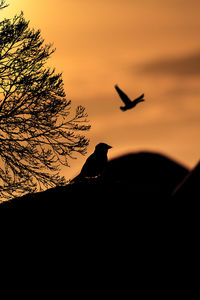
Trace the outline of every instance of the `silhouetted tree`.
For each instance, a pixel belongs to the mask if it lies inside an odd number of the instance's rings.
[[[2,9],[8,6],[8,4],[6,4],[5,0],[1,0],[0,3],[0,9]]]
[[[88,143],[88,139],[80,133],[88,129],[85,110],[82,106],[78,106],[73,116],[69,117],[71,108],[70,101],[65,98],[65,94],[63,86],[62,74],[55,74],[55,70],[46,67],[46,62],[53,52],[52,45],[45,45],[39,30],[29,29],[29,25],[22,13],[12,19],[5,19],[0,22],[0,199],[5,198],[10,198],[23,193],[64,184],[65,179],[59,176],[59,166],[62,165],[68,166],[68,158],[73,156],[74,152],[85,154]],[[1,1],[1,8],[5,5],[4,1]]]

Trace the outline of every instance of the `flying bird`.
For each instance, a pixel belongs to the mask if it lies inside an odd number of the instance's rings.
[[[108,150],[111,148],[113,148],[105,143],[100,143],[98,144],[97,144],[93,153],[88,157],[81,170],[80,174],[73,179],[72,182],[79,182],[87,178],[94,178],[99,176],[102,175],[102,174],[106,167],[108,159],[107,156]]]
[[[144,94],[143,94],[137,98],[133,100],[129,100],[131,99],[117,86],[119,85],[115,85],[115,88],[119,95],[122,101],[124,102],[125,106],[121,106],[120,109],[123,111],[125,111],[134,107],[140,102],[146,101],[144,99]]]

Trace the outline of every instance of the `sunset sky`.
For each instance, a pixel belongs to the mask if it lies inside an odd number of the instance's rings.
[[[87,135],[90,139],[87,156],[91,153],[98,142],[105,142],[113,146],[109,154],[109,159],[128,152],[143,150],[160,152],[189,167],[193,167],[198,161],[200,157],[200,0],[194,0],[55,0],[8,0],[9,7],[0,12],[0,17],[10,17],[23,11],[26,19],[30,21],[30,26],[40,30],[46,43],[53,43],[56,51],[48,63],[56,68],[56,72],[63,72],[63,78],[67,97],[72,100],[72,112],[78,104],[84,106],[88,114],[88,118],[92,127]],[[144,92],[146,101],[129,111],[123,113],[119,108],[121,102],[113,87],[117,83],[132,99]],[[67,168],[61,170],[67,179],[78,173],[86,158],[77,154],[77,160],[70,160],[71,169]]]

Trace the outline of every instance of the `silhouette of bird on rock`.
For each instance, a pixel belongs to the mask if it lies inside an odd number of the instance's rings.
[[[144,94],[143,94],[137,98],[133,100],[129,100],[131,99],[117,86],[119,85],[115,85],[115,88],[119,95],[122,101],[124,102],[125,106],[121,106],[120,109],[123,111],[125,111],[134,107],[140,102],[146,101],[144,99]]]
[[[113,148],[105,143],[100,143],[96,145],[95,150],[87,159],[81,170],[80,174],[73,179],[72,182],[72,183],[76,182],[80,182],[90,178],[96,178],[102,175],[102,174],[106,167],[108,159],[107,156],[108,150],[111,148]]]

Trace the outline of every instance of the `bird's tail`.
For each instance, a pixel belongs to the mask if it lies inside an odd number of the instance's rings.
[[[137,98],[134,100],[139,100],[144,98],[144,94],[141,95]],[[143,99],[143,101],[144,101],[144,100]]]
[[[136,104],[142,102],[146,101],[143,99],[137,99],[136,102]]]
[[[136,103],[143,102],[145,101],[145,99],[137,99],[136,101],[138,102]]]

